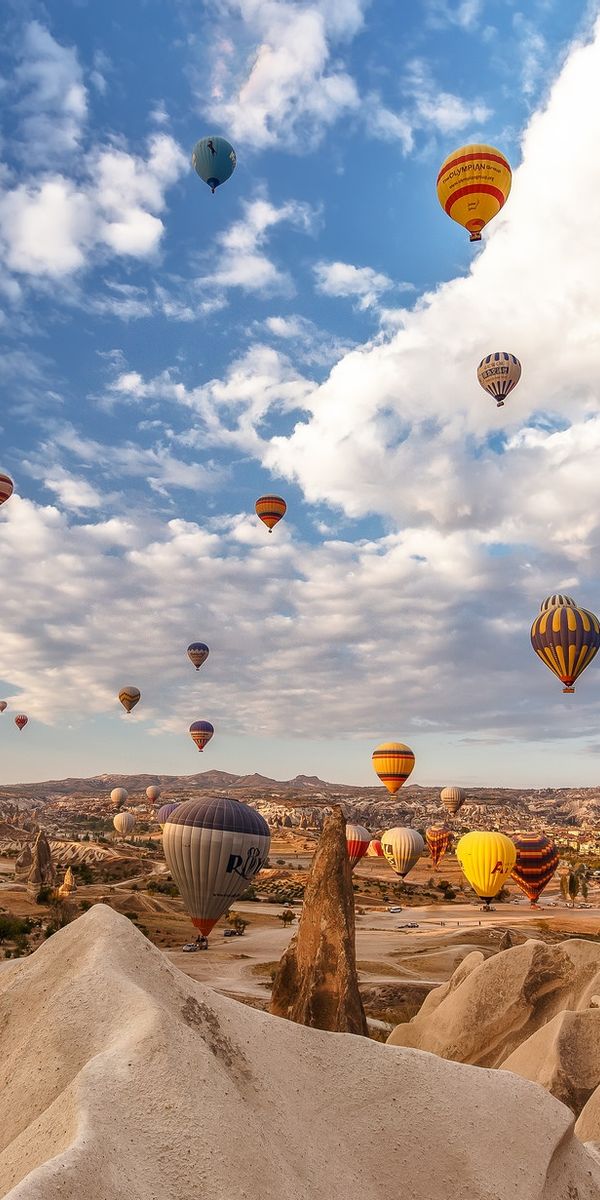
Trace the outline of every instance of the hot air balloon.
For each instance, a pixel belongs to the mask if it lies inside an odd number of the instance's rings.
[[[512,840],[516,849],[516,861],[511,876],[530,901],[532,907],[536,907],[538,899],[556,871],[559,861],[559,855],[553,842],[544,834],[531,833],[513,836]]]
[[[11,496],[14,489],[14,485],[12,480],[7,474],[0,474],[0,505],[6,502]]]
[[[366,854],[370,857],[383,857],[383,851],[380,839],[372,839],[369,844]]]
[[[534,621],[531,630],[531,641],[534,651],[564,685],[563,693],[574,693],[574,682],[594,658],[600,646],[600,625],[597,617],[587,610],[567,605],[558,605],[542,612]]]
[[[119,700],[128,713],[129,714],[139,701],[141,697],[140,690],[134,686],[128,686],[121,689],[119,693]]]
[[[129,835],[134,829],[136,822],[135,816],[129,812],[118,812],[113,819],[113,825],[118,834],[122,837]]]
[[[218,186],[230,178],[236,166],[236,155],[232,146],[225,138],[218,136],[204,137],[198,141],[193,149],[191,162],[196,172],[205,183],[210,187],[213,194]]]
[[[516,850],[512,841],[502,833],[487,831],[472,831],[460,838],[456,848],[456,856],[462,871],[472,888],[488,905],[501,889],[514,867],[516,859]]]
[[[270,845],[268,824],[258,812],[237,800],[224,796],[185,801],[169,817],[163,830],[163,848],[168,867],[178,887],[193,923],[204,935],[208,934],[218,919],[248,887],[267,859]]]
[[[14,723],[18,728],[20,733],[24,728],[28,723],[28,719],[27,715],[23,714],[17,714],[14,719]]]
[[[441,206],[450,217],[469,231],[472,243],[481,240],[481,231],[503,206],[510,192],[512,179],[511,168],[505,156],[495,148],[487,145],[475,144],[462,147],[451,153],[443,163],[437,178],[437,193]]]
[[[505,399],[518,383],[522,372],[521,363],[513,354],[498,351],[489,354],[481,360],[477,369],[477,377],[481,387],[496,400],[497,407],[503,406]]]
[[[120,807],[128,798],[128,791],[122,787],[116,787],[111,791],[110,796],[111,801],[115,807]]]
[[[286,502],[280,497],[273,495],[265,495],[256,500],[255,507],[256,514],[267,527],[270,534],[273,528],[282,518],[285,515],[287,508]]]
[[[362,826],[356,824],[346,823],[346,844],[351,868],[353,871],[357,864],[366,853],[370,843],[370,833]]]
[[[372,761],[375,772],[390,793],[395,794],[403,784],[412,772],[415,762],[415,756],[411,749],[403,743],[390,742],[379,745],[373,752]]]
[[[160,807],[156,814],[156,819],[163,829],[166,822],[171,814],[179,806],[179,802],[168,802]]]
[[[189,732],[199,751],[202,752],[205,746],[211,739],[214,733],[214,728],[210,722],[200,720],[192,723],[189,728]]]
[[[455,786],[449,786],[443,788],[440,793],[440,799],[442,804],[449,814],[453,816],[458,812],[464,803],[466,795],[463,789]]]
[[[0,713],[4,712],[6,710],[7,706],[7,702],[5,701],[0,701]]]
[[[209,648],[204,642],[192,642],[187,649],[187,655],[197,671],[202,665],[206,660],[209,654]]]
[[[395,827],[382,834],[381,841],[384,856],[397,875],[404,878],[414,866],[424,850],[424,840],[417,831],[409,827]]]
[[[559,606],[577,607],[576,601],[572,598],[564,594],[554,594],[545,598],[540,605],[540,613],[554,607]]]
[[[427,845],[435,868],[437,868],[439,862],[449,848],[452,837],[451,831],[446,827],[433,827],[426,830],[425,836]]]
[[[161,793],[161,789],[156,785],[149,785],[146,789],[146,795],[148,799],[152,803],[156,803],[160,797]]]

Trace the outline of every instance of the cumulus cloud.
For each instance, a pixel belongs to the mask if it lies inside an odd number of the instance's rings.
[[[75,49],[61,45],[41,23],[35,20],[26,24],[14,80],[18,92],[17,111],[20,116],[20,137],[19,152],[30,162],[35,161],[36,165],[56,165],[56,161],[78,150],[87,116],[87,96],[81,67]]]
[[[365,310],[371,307],[378,301],[382,294],[394,286],[391,279],[369,267],[359,267],[341,262],[326,262],[322,261],[314,265],[317,291],[327,296],[340,297],[348,297],[356,299],[359,308]]]
[[[187,168],[187,159],[169,135],[156,134],[149,139],[147,159],[113,148],[100,149],[87,159],[85,177],[77,184],[62,174],[20,183],[0,193],[0,246],[6,266],[13,272],[57,278],[71,274],[84,267],[92,250],[144,259],[157,250],[164,229],[162,220],[157,216],[165,207],[165,192]]]
[[[304,203],[293,200],[276,207],[264,197],[259,196],[252,200],[243,202],[243,217],[217,236],[215,257],[210,274],[199,279],[196,284],[201,288],[208,284],[215,289],[239,288],[245,292],[284,293],[293,292],[294,287],[289,273],[282,270],[268,257],[264,250],[271,231],[281,224],[288,224],[302,232],[308,232],[313,228],[316,218],[314,210]]]
[[[463,128],[471,121],[482,122],[490,112],[481,100],[464,99],[438,89],[422,62],[410,63],[403,90],[407,101],[398,112],[385,103],[377,90],[362,95],[353,76],[336,57],[363,28],[369,0],[347,0],[343,3],[318,0],[300,6],[290,0],[227,0],[223,7],[229,18],[237,18],[239,40],[247,49],[242,62],[238,61],[233,40],[221,36],[208,104],[213,117],[229,130],[234,140],[260,148],[275,144],[305,152],[312,151],[329,128],[345,116],[364,123],[372,137],[398,142],[405,154],[413,150],[416,130],[429,127],[446,134]],[[448,5],[438,5],[437,17],[471,29],[479,13],[478,0],[463,0],[455,10]]]

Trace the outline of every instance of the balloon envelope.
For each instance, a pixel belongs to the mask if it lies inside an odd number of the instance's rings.
[[[7,706],[7,702],[5,701],[0,701],[0,712],[4,712],[6,710]]]
[[[440,793],[440,799],[442,804],[449,814],[454,815],[458,812],[464,803],[466,794],[462,788],[453,786],[449,786],[442,789]]]
[[[481,230],[502,208],[510,192],[512,179],[511,168],[505,156],[494,147],[482,144],[471,144],[453,151],[445,160],[439,172],[437,182],[437,193],[441,206],[450,217],[469,231],[471,241],[481,241]]]
[[[270,843],[269,827],[263,817],[251,807],[229,797],[219,796],[184,802],[169,817],[163,830],[163,847],[168,867],[178,887],[193,923],[204,934],[208,934],[218,919],[248,887],[267,859]]]
[[[178,807],[180,802],[167,802],[159,808],[156,814],[156,819],[160,824],[163,830],[165,824],[172,812]]]
[[[512,873],[512,877],[534,906],[556,871],[560,857],[552,840],[544,834],[531,833],[513,836],[512,840],[516,849],[516,861]]]
[[[470,885],[481,898],[489,902],[501,889],[514,867],[516,859],[516,849],[512,841],[502,833],[491,831],[471,831],[460,839],[456,847],[456,856],[462,871]]]
[[[424,841],[420,834],[411,827],[395,827],[382,834],[381,841],[384,856],[392,868],[400,877],[404,878],[417,862],[424,849]]]
[[[197,174],[210,187],[213,194],[218,186],[230,178],[236,166],[236,155],[232,145],[224,138],[217,135],[200,139],[196,144],[192,152],[192,164]]]
[[[204,642],[192,642],[187,649],[187,655],[197,671],[206,660],[209,654],[209,648]]]
[[[23,714],[17,714],[14,719],[14,723],[18,728],[21,732],[28,723],[28,719],[27,715]]]
[[[273,495],[265,495],[256,500],[255,507],[256,513],[271,533],[273,528],[282,518],[285,515],[287,508],[286,502],[281,497]]]
[[[161,794],[161,790],[159,786],[155,785],[149,785],[146,789],[146,795],[149,801],[155,803],[159,799]]]
[[[587,610],[567,605],[558,605],[545,610],[536,617],[531,628],[531,643],[536,654],[564,685],[563,692],[573,692],[576,679],[594,658],[600,646],[600,625],[596,616]]]
[[[12,480],[7,474],[0,473],[0,505],[6,502],[12,494],[14,489],[14,485]]]
[[[370,834],[366,828],[356,824],[346,823],[346,843],[350,865],[352,870],[366,853],[370,843]]]
[[[520,362],[514,355],[507,352],[494,352],[483,358],[477,369],[477,378],[482,388],[495,399],[498,407],[503,407],[505,398],[516,386],[520,379],[522,370]]]
[[[545,598],[540,605],[540,612],[543,612],[550,608],[560,606],[577,607],[575,600],[565,594],[554,594]]]
[[[425,835],[428,848],[433,862],[436,867],[441,859],[449,848],[452,838],[452,833],[448,828],[442,827],[433,827],[427,829]]]
[[[113,804],[118,807],[124,803],[128,797],[128,791],[122,787],[115,787],[110,794],[110,798]]]
[[[381,744],[372,752],[372,764],[377,775],[390,793],[395,794],[403,784],[412,772],[415,762],[415,755],[408,746],[402,743],[389,742]]]
[[[366,852],[368,857],[384,857],[380,839],[372,839],[370,842]]]
[[[115,815],[113,819],[113,825],[115,829],[120,836],[124,837],[130,834],[134,829],[136,822],[135,816],[129,812],[120,812]]]
[[[128,686],[121,689],[119,693],[119,700],[129,714],[139,701],[141,697],[140,690],[134,686]]]
[[[203,720],[193,722],[190,726],[189,732],[195,744],[201,753],[205,746],[211,739],[214,733],[214,728],[211,723]]]

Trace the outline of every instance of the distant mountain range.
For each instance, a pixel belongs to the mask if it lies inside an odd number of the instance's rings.
[[[125,787],[130,794],[141,793],[150,785],[158,785],[164,792],[209,791],[221,791],[242,792],[248,795],[279,795],[283,798],[316,795],[369,794],[380,789],[375,783],[372,787],[357,787],[345,784],[336,784],[324,781],[315,776],[299,775],[290,780],[278,781],[257,773],[239,776],[225,771],[210,770],[183,776],[152,774],[105,774],[84,778],[69,777],[61,780],[7,785],[0,786],[0,796],[26,796],[36,799],[75,795],[84,796],[97,796],[116,787]]]

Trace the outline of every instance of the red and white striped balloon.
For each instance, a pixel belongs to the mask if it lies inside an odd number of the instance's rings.
[[[356,824],[346,824],[346,840],[347,850],[351,868],[353,870],[362,857],[366,854],[371,838],[370,834],[366,828]]]

